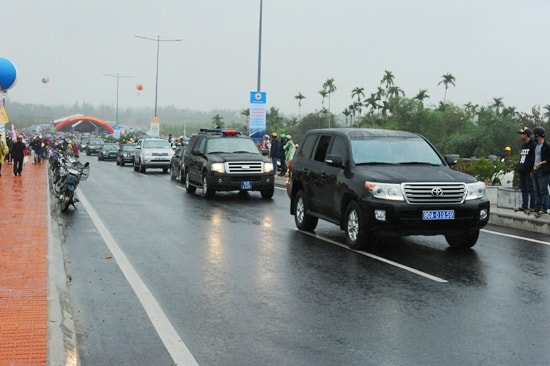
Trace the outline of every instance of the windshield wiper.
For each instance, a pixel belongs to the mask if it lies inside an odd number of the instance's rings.
[[[255,152],[248,151],[242,150],[240,151],[233,151],[233,153],[252,153],[254,154]]]
[[[384,162],[363,162],[359,163],[354,164],[356,165],[397,165],[396,163]]]
[[[439,166],[442,164],[438,164],[427,162],[400,162],[399,165],[426,165],[435,166]]]

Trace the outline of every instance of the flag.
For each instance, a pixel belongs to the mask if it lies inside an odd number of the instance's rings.
[[[0,105],[0,125],[2,126],[9,122],[9,119],[6,112],[4,105]]]

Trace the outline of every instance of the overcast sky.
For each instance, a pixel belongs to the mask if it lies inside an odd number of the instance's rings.
[[[302,114],[321,109],[321,85],[331,77],[337,89],[331,99],[331,111],[339,115],[351,102],[351,89],[363,86],[367,95],[376,90],[386,69],[395,75],[394,82],[411,98],[421,89],[428,89],[428,104],[436,105],[443,99],[444,87],[439,84],[443,74],[450,73],[456,77],[456,87],[449,86],[447,99],[459,105],[469,102],[487,106],[496,97],[503,98],[504,104],[526,112],[534,105],[550,105],[550,33],[549,29],[550,0],[263,0],[263,27],[261,89],[267,93],[267,107],[277,107],[284,115],[298,115],[298,105],[294,97],[299,91],[307,98],[302,101]],[[10,59],[18,69],[17,84],[9,90],[6,108],[9,115],[9,102],[70,105],[84,103],[116,106],[116,79],[103,74],[130,76],[119,78],[119,107],[150,106],[152,116],[154,108],[157,42],[140,39],[134,35],[165,39],[181,39],[181,42],[160,42],[158,105],[205,111],[220,109],[242,110],[249,107],[249,92],[257,88],[259,15],[260,0],[93,0],[19,0],[3,1],[1,6],[0,57]],[[44,76],[50,77],[49,83],[41,83]],[[141,93],[136,84],[144,84]]]

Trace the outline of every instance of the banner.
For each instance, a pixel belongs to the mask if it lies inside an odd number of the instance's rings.
[[[0,126],[2,126],[9,122],[9,119],[6,112],[4,105],[1,105],[0,103]]]
[[[249,134],[252,139],[257,143],[262,142],[263,138],[263,135],[267,133],[266,126],[266,116],[267,112],[266,107],[266,92],[250,92],[250,99],[249,122],[250,123],[249,130]]]

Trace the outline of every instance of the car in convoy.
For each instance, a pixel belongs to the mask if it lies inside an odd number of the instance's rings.
[[[311,130],[306,133],[293,159],[287,183],[287,192],[290,199],[290,211],[299,230],[313,231],[320,219],[336,224],[344,231],[347,244],[354,249],[370,249],[377,236],[388,232],[403,235],[444,235],[448,244],[453,248],[470,248],[476,244],[480,230],[489,222],[490,204],[485,192],[485,184],[466,174],[457,171],[449,167],[457,161],[455,156],[441,156],[430,142],[422,136],[409,132],[379,129],[345,128]]]
[[[216,191],[259,191],[263,199],[271,199],[274,193],[275,182],[273,165],[270,160],[262,155],[250,137],[241,135],[239,131],[232,129],[201,129],[199,133],[191,137],[184,150],[180,176],[182,175],[187,192],[194,193],[197,188],[201,189],[203,197],[210,199],[214,197]]]
[[[179,178],[182,183],[184,182],[184,181],[181,168],[183,159],[183,154],[185,150],[185,146],[181,145],[176,148],[174,155],[172,157],[170,164],[170,168],[171,180],[175,180]]]
[[[102,139],[98,138],[90,138],[90,139],[86,145],[85,151],[87,156],[91,155],[95,153],[98,153],[104,142]]]
[[[127,163],[132,164],[133,164],[134,158],[134,153],[136,148],[136,144],[134,143],[129,143],[127,144],[123,144],[118,147],[116,159],[116,164],[122,167],[123,166]]]
[[[111,160],[116,160],[118,148],[118,144],[116,143],[105,143],[99,148],[98,153],[98,161]]]
[[[147,169],[153,168],[158,169],[162,169],[164,173],[167,173],[170,167],[170,162],[174,152],[170,143],[166,140],[159,138],[145,138],[138,140],[134,154],[134,160],[133,165],[134,171],[138,171],[145,174]]]

